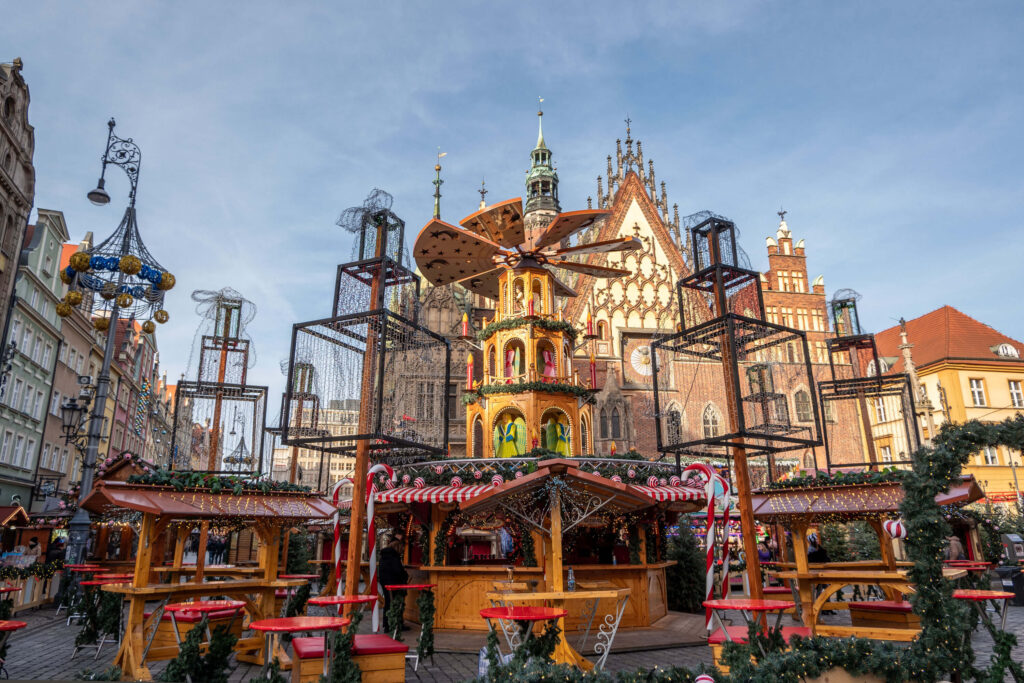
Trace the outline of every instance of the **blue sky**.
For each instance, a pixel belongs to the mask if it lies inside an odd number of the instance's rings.
[[[736,220],[755,268],[765,268],[764,236],[774,234],[780,203],[796,238],[806,238],[811,278],[824,272],[827,289],[852,288],[863,294],[862,317],[873,332],[947,303],[1024,341],[1020,299],[1024,245],[1024,88],[1024,7],[1020,3],[618,2],[157,3],[47,2],[20,3],[0,24],[0,60],[22,57],[32,96],[30,119],[36,130],[37,207],[64,210],[74,240],[90,230],[101,238],[117,227],[128,183],[115,175],[107,183],[115,202],[99,209],[84,199],[98,174],[107,118],[117,116],[119,134],[133,137],[144,149],[138,204],[142,234],[150,250],[179,280],[167,303],[173,320],[157,333],[162,363],[173,379],[184,370],[197,322],[189,292],[233,286],[260,308],[251,330],[259,358],[251,380],[271,385],[271,410],[284,383],[277,363],[286,356],[292,323],[329,315],[335,265],[350,256],[349,238],[333,222],[376,186],[392,192],[411,239],[431,215],[434,154],[445,150],[442,216],[455,220],[473,211],[481,178],[486,178],[490,201],[518,196],[536,133],[536,96],[545,97],[545,136],[558,164],[563,209],[584,208],[627,116],[682,215],[707,208]]]

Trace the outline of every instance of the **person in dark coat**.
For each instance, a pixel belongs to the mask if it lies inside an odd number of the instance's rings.
[[[402,558],[403,540],[401,535],[396,534],[392,539],[380,552],[378,567],[378,578],[381,586],[396,585],[408,584],[409,576],[403,564]],[[393,633],[397,627],[386,622],[392,598],[392,592],[384,588],[385,601],[384,608],[386,633]],[[405,591],[394,591],[394,599],[405,600]]]

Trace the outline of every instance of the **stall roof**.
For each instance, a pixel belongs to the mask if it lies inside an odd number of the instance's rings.
[[[335,509],[327,499],[311,494],[286,493],[233,495],[228,493],[216,494],[198,491],[178,491],[170,487],[160,487],[109,481],[100,481],[83,503],[83,507],[92,512],[102,513],[119,508],[154,514],[171,518],[192,519],[231,517],[247,519],[274,518],[305,519],[324,519],[333,515]]]
[[[0,525],[6,526],[10,524],[29,524],[30,520],[28,515],[22,506],[18,505],[12,506],[0,506]]]
[[[822,486],[760,490],[753,495],[752,502],[755,519],[770,520],[801,517],[812,518],[825,515],[836,515],[855,519],[861,517],[875,517],[898,512],[904,496],[902,485],[897,482],[854,484],[838,486]],[[965,476],[960,483],[950,488],[948,492],[935,497],[939,505],[966,504],[982,498],[984,494],[972,476]]]

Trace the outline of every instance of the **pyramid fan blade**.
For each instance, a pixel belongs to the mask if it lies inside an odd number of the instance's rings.
[[[497,301],[500,289],[499,277],[505,268],[499,267],[488,271],[484,272],[459,280],[458,283],[473,292]]]
[[[640,240],[630,236],[626,237],[580,245],[557,250],[545,255],[550,257],[561,256],[579,255],[595,253],[605,253],[628,252],[643,248]]]
[[[444,285],[494,268],[493,257],[501,253],[501,248],[496,244],[476,234],[433,218],[421,231],[416,239],[413,250],[415,260],[425,278],[434,285]]]
[[[525,240],[525,231],[521,198],[514,198],[484,208],[463,219],[460,223],[464,228],[484,237],[493,242],[507,248],[518,246]]]
[[[551,276],[553,291],[556,296],[565,297],[576,297],[577,293],[570,287],[562,282],[552,273]],[[550,272],[550,268],[546,270]]]
[[[547,262],[551,267],[562,268],[597,277],[607,278],[612,277],[617,277],[631,274],[631,271],[627,270],[563,260],[552,259]]]
[[[555,244],[576,232],[593,224],[596,220],[610,214],[609,210],[581,210],[558,214],[533,245],[528,245],[534,250]]]

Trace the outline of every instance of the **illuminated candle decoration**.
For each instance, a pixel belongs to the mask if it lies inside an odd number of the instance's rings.
[[[464,313],[462,317],[462,322],[461,337],[469,337],[469,325],[468,314]]]
[[[586,322],[586,334],[589,338],[594,336],[594,330],[591,309],[588,307]]]
[[[473,357],[471,353],[467,355],[467,369],[466,390],[473,390]]]

